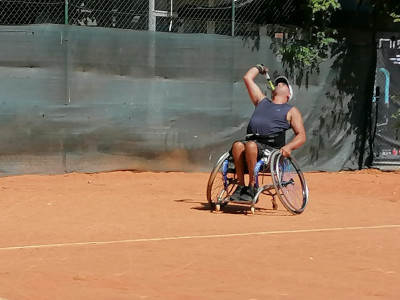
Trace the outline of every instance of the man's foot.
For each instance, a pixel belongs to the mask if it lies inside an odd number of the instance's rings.
[[[252,186],[248,186],[250,187],[247,187],[246,192],[241,195],[240,200],[247,201],[253,201],[254,198],[256,194],[256,188]]]
[[[246,190],[246,187],[241,185],[237,185],[235,190],[231,196],[230,195],[230,200],[232,201],[236,201],[240,199],[243,194]]]

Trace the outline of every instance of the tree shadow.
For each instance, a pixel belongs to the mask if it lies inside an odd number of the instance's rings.
[[[271,39],[269,47],[276,56],[281,55],[282,68],[286,77],[297,86],[299,90],[304,89],[308,91],[312,85],[314,90],[321,90],[324,96],[319,99],[313,106],[307,106],[310,119],[306,127],[309,138],[307,149],[298,151],[310,165],[316,166],[321,159],[327,161],[338,155],[338,149],[345,148],[350,142],[352,151],[339,153],[348,156],[336,159],[342,163],[337,169],[345,167],[360,169],[365,166],[370,166],[372,162],[372,154],[366,152],[369,142],[371,145],[371,119],[373,90],[376,64],[376,22],[373,5],[368,11],[359,3],[354,10],[340,10],[332,14],[331,24],[327,24],[322,18],[310,20],[307,11],[304,7],[305,1],[300,1],[290,4],[288,0],[281,3],[271,3],[282,8],[288,4],[293,5],[295,11],[290,11],[286,19],[266,25],[267,30],[263,33]],[[254,31],[242,38],[245,44],[249,45],[254,52],[261,49],[261,37],[259,32]],[[325,81],[315,78],[320,75],[322,65],[325,69],[324,73],[327,77]],[[265,16],[258,15],[258,24],[266,24]],[[331,28],[344,28],[336,31]],[[309,61],[313,57],[318,57],[318,59]],[[331,64],[326,72],[327,63]],[[266,10],[261,7],[260,11]]]

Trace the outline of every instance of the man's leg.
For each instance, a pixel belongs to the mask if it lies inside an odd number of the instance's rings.
[[[244,189],[245,184],[244,179],[245,155],[245,145],[241,142],[235,142],[232,147],[232,154],[235,166],[236,174],[236,175],[238,182],[237,186],[235,190],[232,194],[230,198],[232,200],[239,200],[245,188]]]
[[[257,144],[253,141],[249,141],[245,146],[245,153],[246,161],[249,173],[249,186],[241,196],[240,199],[242,200],[251,201],[255,198],[256,191],[254,187],[255,184],[254,169],[256,165],[257,161],[258,148]]]
[[[245,146],[245,153],[246,161],[249,172],[249,186],[255,186],[254,169],[257,163],[258,147],[255,141],[249,141]]]
[[[238,182],[239,185],[243,186],[245,185],[244,180],[244,173],[245,153],[245,145],[241,142],[235,142],[232,147],[232,154],[235,166],[236,173]]]

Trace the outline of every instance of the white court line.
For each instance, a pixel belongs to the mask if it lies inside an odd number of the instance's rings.
[[[8,250],[27,249],[50,248],[62,247],[77,246],[99,245],[103,245],[127,243],[147,242],[162,241],[179,240],[202,239],[216,238],[235,237],[262,235],[287,234],[294,233],[326,232],[333,231],[349,231],[356,230],[377,229],[400,228],[400,224],[394,224],[390,225],[365,226],[351,227],[322,228],[308,229],[292,230],[270,231],[256,232],[240,233],[220,234],[210,235],[188,236],[167,237],[153,238],[130,239],[122,240],[103,241],[81,242],[67,243],[53,244],[31,245],[21,246],[1,247],[0,251]]]

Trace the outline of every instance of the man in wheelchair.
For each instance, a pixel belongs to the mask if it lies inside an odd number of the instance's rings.
[[[256,191],[255,186],[255,180],[253,171],[257,162],[262,156],[264,149],[278,149],[283,156],[290,156],[292,150],[299,148],[306,142],[306,136],[302,116],[298,109],[288,104],[293,96],[293,91],[286,77],[280,76],[275,79],[271,100],[266,97],[254,80],[259,73],[267,77],[268,68],[260,64],[249,69],[243,78],[250,98],[254,105],[255,109],[249,121],[245,140],[237,141],[233,143],[231,151],[235,165],[238,184],[230,199],[234,201],[239,200],[250,201],[254,198]],[[287,143],[285,140],[285,132],[292,127],[295,135],[293,139]],[[246,187],[244,178],[246,167],[249,171],[249,182]]]

